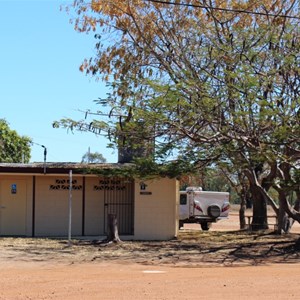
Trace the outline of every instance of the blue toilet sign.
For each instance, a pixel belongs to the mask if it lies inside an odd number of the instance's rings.
[[[12,184],[11,187],[11,194],[16,194],[17,192],[17,184]]]

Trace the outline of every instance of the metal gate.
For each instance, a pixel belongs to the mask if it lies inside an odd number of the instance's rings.
[[[107,220],[109,214],[114,214],[117,216],[118,228],[118,233],[121,235],[130,235],[134,234],[134,185],[133,180],[129,180],[116,178],[114,179],[104,179],[102,183],[105,186],[104,191],[104,222],[105,233],[107,233]]]

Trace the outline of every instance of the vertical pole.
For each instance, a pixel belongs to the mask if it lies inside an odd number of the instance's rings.
[[[71,232],[72,216],[72,170],[70,170],[69,173],[69,218],[68,235],[68,245],[71,246]]]
[[[32,237],[35,237],[35,222],[36,206],[36,176],[33,176],[32,181],[33,179],[32,184]]]
[[[42,146],[44,149],[44,174],[46,174],[46,163],[47,149],[43,144]]]

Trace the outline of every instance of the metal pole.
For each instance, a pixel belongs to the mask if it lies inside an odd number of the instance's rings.
[[[44,148],[44,174],[46,174],[46,163],[47,149],[44,145],[40,145]]]
[[[69,173],[69,218],[68,235],[68,245],[71,246],[71,232],[72,216],[72,170],[70,170]]]

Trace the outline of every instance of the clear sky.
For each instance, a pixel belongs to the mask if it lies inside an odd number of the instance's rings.
[[[31,162],[43,161],[43,149],[40,145],[44,145],[47,149],[47,162],[79,162],[90,146],[91,152],[100,152],[110,162],[117,162],[117,153],[107,148],[108,140],[103,137],[97,137],[90,133],[68,132],[64,129],[52,129],[52,122],[68,116],[77,120],[85,117],[79,110],[102,110],[92,101],[98,98],[105,97],[108,90],[103,83],[87,76],[79,71],[79,66],[84,59],[93,56],[95,40],[92,34],[76,33],[68,20],[72,17],[60,9],[61,5],[71,4],[71,1],[57,0],[0,0],[0,36],[1,40],[0,57],[1,62],[0,81],[0,118],[6,119],[11,129],[16,130],[20,135],[30,137],[34,142],[31,153]]]

